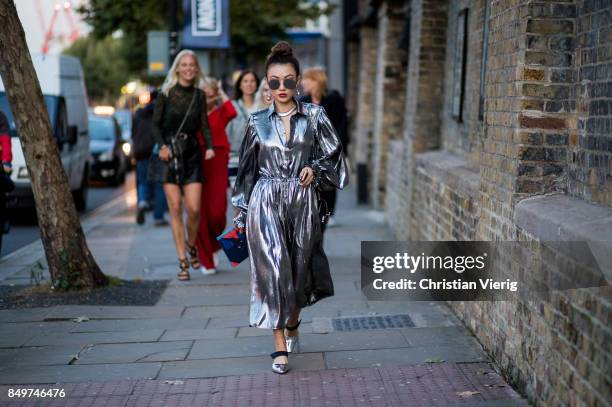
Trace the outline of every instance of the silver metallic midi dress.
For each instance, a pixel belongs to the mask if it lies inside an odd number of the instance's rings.
[[[239,167],[231,202],[241,213],[233,220],[236,225],[245,226],[250,256],[251,279],[250,326],[275,329],[284,328],[294,310],[313,304],[323,298],[333,295],[333,286],[328,261],[323,250],[318,195],[317,190],[336,188],[343,189],[348,183],[348,173],[341,143],[323,108],[317,105],[297,102],[297,112],[290,120],[291,131],[289,139],[285,140],[282,119],[276,114],[273,104],[267,109],[256,112],[250,116],[240,150]],[[300,186],[299,175],[304,166],[311,166],[316,178],[309,186]]]

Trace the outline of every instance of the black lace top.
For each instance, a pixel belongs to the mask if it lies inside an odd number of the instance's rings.
[[[195,99],[189,114],[181,131],[195,137],[198,130],[202,132],[206,144],[206,148],[212,148],[212,144],[208,120],[206,105],[206,96],[203,91],[194,87],[193,85],[186,87],[177,84],[169,91],[167,96],[161,91],[157,99],[153,115],[153,135],[155,140],[160,146],[166,144],[170,144],[170,138],[174,136],[181,124],[191,102],[194,92],[196,92]]]

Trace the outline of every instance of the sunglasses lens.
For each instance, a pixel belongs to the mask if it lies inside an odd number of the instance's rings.
[[[268,82],[268,84],[270,89],[272,90],[276,90],[280,88],[280,81],[276,79],[273,79]]]
[[[297,84],[295,80],[293,79],[285,79],[284,82],[285,88],[291,90],[295,89]]]

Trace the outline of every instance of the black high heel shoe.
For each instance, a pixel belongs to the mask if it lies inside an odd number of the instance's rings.
[[[275,373],[280,374],[284,374],[288,372],[289,370],[288,363],[274,363],[273,361],[272,367],[272,371]],[[269,355],[274,359],[280,356],[284,356],[288,357],[288,352],[286,351],[276,351]]]
[[[285,335],[285,339],[288,353],[299,353],[299,332],[293,336]],[[296,331],[301,323],[300,319],[297,324],[294,326],[287,326],[284,328],[288,331]]]
[[[185,241],[185,246],[187,250],[187,252],[189,256],[189,261],[191,265],[191,267],[195,270],[199,270],[201,267],[201,265],[198,252],[197,247],[195,244],[192,246],[187,242],[189,241]]]

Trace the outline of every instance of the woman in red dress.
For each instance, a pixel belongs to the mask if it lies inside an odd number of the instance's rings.
[[[223,232],[226,224],[228,177],[228,167],[230,147],[227,134],[225,129],[227,125],[238,113],[218,82],[212,78],[208,77],[201,80],[200,87],[206,94],[209,126],[211,131],[213,147],[215,152],[214,158],[202,161],[203,182],[202,187],[201,216],[198,237],[196,242],[201,263],[201,272],[206,275],[215,274],[217,263],[217,256],[215,252],[221,248],[216,238]],[[206,144],[202,137],[201,144]]]

